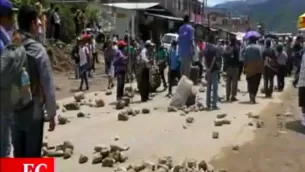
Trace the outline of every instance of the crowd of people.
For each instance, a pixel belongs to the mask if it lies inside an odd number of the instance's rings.
[[[226,89],[226,101],[231,102],[238,101],[237,93],[238,87],[238,83],[244,72],[247,83],[250,103],[256,104],[256,96],[259,91],[263,92],[267,98],[271,98],[275,88],[279,92],[283,91],[287,83],[285,83],[285,77],[290,76],[294,73],[295,79],[293,85],[299,87],[300,106],[302,107],[303,118],[305,118],[304,111],[304,89],[301,68],[302,57],[304,53],[304,45],[302,36],[298,36],[294,41],[291,36],[281,41],[273,38],[269,38],[259,34],[250,36],[245,36],[242,40],[238,40],[234,37],[225,40],[217,38],[211,34],[207,36],[206,41],[200,40],[195,41],[194,34],[194,29],[189,21],[189,16],[184,17],[184,24],[180,27],[178,40],[173,40],[170,49],[163,48],[161,41],[154,43],[150,40],[143,42],[137,39],[133,39],[127,36],[121,39],[116,35],[105,37],[106,42],[103,48],[106,67],[105,68],[109,78],[108,89],[110,89],[114,86],[113,79],[117,77],[117,100],[121,99],[123,95],[124,85],[126,81],[131,81],[135,77],[142,101],[146,101],[150,99],[151,85],[153,81],[152,76],[153,70],[157,69],[160,82],[163,84],[164,90],[168,90],[168,96],[171,97],[172,93],[172,88],[183,75],[188,77],[196,84],[203,76],[207,82],[206,103],[206,108],[211,110],[218,109],[219,96],[218,87],[220,80],[220,74],[225,75]],[[94,69],[95,60],[91,60],[92,54],[90,50],[93,44],[94,36],[90,36],[86,33],[80,39],[81,47],[85,46],[86,56],[86,60],[76,60],[77,66],[79,61],[87,61],[86,72]],[[78,59],[85,59],[83,51],[79,51]],[[82,83],[87,80],[86,75],[83,75],[81,81],[80,89],[82,89]],[[263,79],[263,89],[258,89]],[[277,79],[277,84],[273,84],[275,76]],[[168,66],[168,73],[167,78],[165,72]],[[305,119],[301,121],[305,125]],[[87,90],[90,87],[86,85]]]
[[[237,93],[239,80],[244,72],[247,83],[250,103],[257,103],[256,98],[262,77],[264,82],[262,92],[270,99],[274,90],[274,77],[277,76],[277,91],[283,91],[286,85],[284,77],[294,75],[295,79],[293,85],[299,89],[299,104],[302,109],[302,125],[305,126],[305,58],[303,38],[299,36],[296,40],[289,38],[282,43],[262,36],[249,36],[240,41],[235,38],[228,40],[217,39],[213,34],[207,36],[206,41],[200,40],[195,41],[194,34],[194,29],[190,22],[189,16],[184,16],[184,22],[178,31],[179,36],[177,40],[173,40],[170,49],[163,48],[161,41],[154,43],[149,39],[144,42],[139,39],[133,39],[127,34],[121,39],[116,35],[105,37],[105,42],[102,48],[105,64],[105,71],[108,76],[108,89],[113,89],[115,79],[117,87],[116,94],[117,100],[123,99],[125,83],[136,81],[141,97],[141,101],[145,102],[151,99],[150,94],[152,90],[153,75],[156,71],[158,78],[168,92],[167,96],[172,97],[172,87],[177,84],[181,76],[186,76],[195,83],[205,78],[207,87],[205,105],[207,110],[215,110],[219,108],[219,96],[218,89],[221,73],[225,76],[226,88],[226,102],[238,101]],[[12,3],[8,0],[0,0],[0,26],[1,84],[1,103],[0,110],[1,142],[0,157],[10,157],[12,143],[14,157],[40,157],[42,144],[44,121],[49,122],[49,131],[53,131],[55,127],[56,106],[55,93],[51,67],[49,58],[43,45],[46,35],[42,30],[46,30],[41,17],[42,3],[38,2],[35,6],[22,5],[17,13],[17,21],[18,29],[14,28],[14,12]],[[99,45],[96,41],[96,32],[92,30],[80,30],[83,26],[81,11],[77,11],[76,30],[77,40],[70,57],[75,61],[75,78],[80,80],[79,90],[89,90],[89,80],[95,70],[95,64],[99,62],[98,54]],[[60,23],[58,8],[51,5],[50,10],[50,21],[55,38],[58,38]],[[168,75],[164,74],[168,67]],[[12,61],[19,62],[13,65]],[[44,109],[47,113],[45,117]]]

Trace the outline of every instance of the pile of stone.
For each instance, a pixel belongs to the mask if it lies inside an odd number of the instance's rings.
[[[85,99],[85,93],[83,92],[78,92],[74,93],[74,101],[67,103],[63,104],[62,111],[63,112],[67,111],[80,110],[80,106],[86,105],[90,107],[95,107],[97,108],[106,106],[105,105],[105,103],[103,99],[99,98],[93,99],[95,100],[89,99],[87,102]],[[59,104],[58,107],[59,109]]]
[[[247,115],[245,116],[249,116],[247,117],[251,119],[254,121],[249,122],[248,125],[251,126],[255,126],[257,128],[262,128],[264,126],[264,122],[261,120],[260,119],[260,115],[258,114],[254,114],[250,112],[245,114]]]
[[[49,157],[63,157],[64,159],[68,159],[73,155],[74,147],[74,146],[71,141],[67,140],[63,142],[63,143],[56,146],[50,146],[48,143],[47,138],[44,138],[42,150],[42,156]]]
[[[161,158],[155,163],[147,161],[144,162],[138,165],[130,165],[125,168],[126,167],[120,167],[114,171],[117,172],[154,172],[152,171],[161,172],[170,172],[168,171],[177,172],[200,172],[198,171],[205,172],[216,172],[212,166],[203,160],[199,162],[196,162],[198,161],[192,159],[188,159],[184,161],[180,164],[175,165],[174,166],[172,157],[168,156]]]
[[[184,106],[180,107],[168,106],[167,111],[170,112],[176,112],[181,111],[181,116],[185,116],[185,115],[190,113],[193,112],[197,112],[205,110],[204,106],[200,103],[198,102],[190,106]]]
[[[93,154],[91,163],[93,164],[97,164],[101,163],[103,167],[112,167],[117,163],[123,163],[129,158],[123,153],[128,150],[129,150],[129,148],[128,146],[124,146],[117,143],[113,143],[115,144],[110,144],[109,146],[105,145],[96,145],[93,150],[94,152]]]
[[[151,111],[147,108],[143,108],[142,110],[129,108],[127,110],[123,111],[121,111],[118,115],[118,121],[127,121],[129,120],[129,116],[130,117],[136,116],[141,113],[144,114],[149,114],[150,112]]]

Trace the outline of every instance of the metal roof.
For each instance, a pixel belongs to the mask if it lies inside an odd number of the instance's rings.
[[[155,17],[157,17],[165,19],[179,21],[183,21],[183,18],[176,17],[172,16],[169,16],[157,14],[145,12],[145,14]]]
[[[101,5],[106,6],[118,8],[130,10],[141,10],[153,7],[157,5],[158,5],[160,4],[156,2],[152,2],[150,3],[109,3],[103,4]]]

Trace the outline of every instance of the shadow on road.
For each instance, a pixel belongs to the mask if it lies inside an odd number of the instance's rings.
[[[302,126],[300,120],[295,120],[297,121],[291,121],[286,123],[286,128],[290,130],[294,131],[298,133],[304,134],[305,136],[305,127]]]

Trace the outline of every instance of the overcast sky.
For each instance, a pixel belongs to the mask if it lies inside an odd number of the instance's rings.
[[[207,0],[207,2],[209,6],[213,6],[217,4],[224,3],[222,2],[231,1],[229,0]]]

